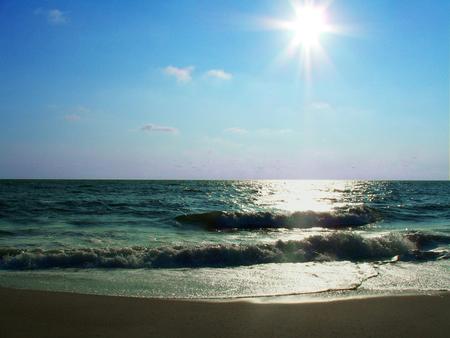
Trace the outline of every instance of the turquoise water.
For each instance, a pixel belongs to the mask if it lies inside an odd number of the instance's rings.
[[[2,180],[0,184],[0,285],[85,292],[160,297],[203,298],[298,294],[328,291],[363,289],[395,291],[448,290],[450,286],[448,253],[450,241],[450,181],[417,182],[397,181],[174,181],[82,180],[78,181],[50,180]]]

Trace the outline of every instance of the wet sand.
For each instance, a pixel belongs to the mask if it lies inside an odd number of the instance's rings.
[[[243,300],[224,302],[165,300],[122,297],[87,295],[67,293],[0,288],[1,305],[0,310],[0,337],[159,337],[418,337],[448,337],[450,330],[450,293],[430,296],[397,296],[351,299],[305,303],[257,303]]]

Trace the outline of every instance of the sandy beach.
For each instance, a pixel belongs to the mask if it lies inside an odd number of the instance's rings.
[[[168,300],[74,294],[69,293],[23,290],[0,288],[0,295],[2,302],[0,318],[0,336],[5,338],[12,337],[447,337],[450,329],[449,313],[450,305],[449,293],[431,296],[399,296],[352,299],[306,303],[257,303],[243,300],[226,302]]]

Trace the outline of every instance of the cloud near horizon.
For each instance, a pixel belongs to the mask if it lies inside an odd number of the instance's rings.
[[[263,128],[255,131],[255,132],[260,134],[263,135],[283,135],[293,133],[293,130],[288,128],[280,129]]]
[[[248,130],[247,130],[243,128],[236,127],[232,127],[230,128],[224,129],[224,132],[228,133],[237,134],[243,134],[248,133]]]
[[[164,71],[167,75],[172,76],[176,78],[177,82],[184,83],[188,82],[192,80],[192,75],[191,75],[195,67],[191,66],[181,68],[170,65],[166,67],[165,66]]]
[[[148,132],[157,132],[174,133],[178,133],[178,129],[173,127],[167,126],[161,126],[153,124],[146,124],[140,128],[141,131]]]
[[[231,80],[233,76],[231,73],[228,73],[221,69],[212,69],[206,72],[206,76],[223,80]]]
[[[37,15],[42,15],[46,17],[48,22],[49,23],[53,25],[59,25],[66,24],[69,20],[69,19],[66,13],[58,9],[54,9],[46,10],[39,8],[33,12]]]
[[[243,128],[237,127],[230,127],[232,128],[227,128],[223,130],[223,132],[228,133],[240,135],[251,133],[253,134],[266,135],[273,135],[288,134],[293,132],[293,130],[288,128],[284,129],[277,129],[265,128],[253,130],[248,130]]]
[[[332,105],[330,103],[322,101],[316,101],[309,104],[309,108],[313,110],[327,110],[332,109]]]

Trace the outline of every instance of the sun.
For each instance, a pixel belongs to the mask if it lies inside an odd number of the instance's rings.
[[[295,20],[290,23],[290,30],[292,30],[294,34],[292,44],[308,49],[318,46],[320,35],[325,32],[327,28],[324,9],[323,8],[305,5],[300,7],[295,8],[296,16]]]
[[[288,42],[285,48],[280,50],[275,62],[278,64],[286,63],[288,59],[298,60],[300,73],[305,80],[304,83],[309,86],[312,80],[313,70],[322,67],[328,67],[333,68],[331,60],[327,55],[325,46],[331,35],[340,35],[346,33],[347,28],[341,24],[336,24],[333,19],[330,11],[333,0],[289,0],[292,11],[287,18],[263,18],[263,29],[284,31]]]

